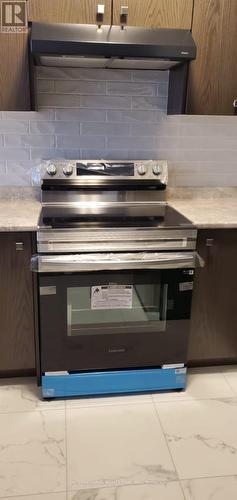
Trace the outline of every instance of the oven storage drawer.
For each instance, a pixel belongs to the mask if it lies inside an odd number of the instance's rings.
[[[204,264],[197,252],[172,252],[167,253],[159,252],[138,252],[134,253],[111,253],[60,255],[37,255],[33,256],[31,261],[32,271],[40,273],[88,272],[108,270],[137,269],[165,269],[194,268]]]

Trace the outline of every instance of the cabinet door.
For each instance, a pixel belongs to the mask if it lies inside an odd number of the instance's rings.
[[[29,77],[28,70],[28,33],[0,33],[0,111],[11,111],[30,110],[30,105]]]
[[[189,360],[199,364],[211,362],[237,361],[237,355],[237,262],[236,256],[237,242],[237,230],[201,230],[198,236],[198,251],[205,260],[205,267],[198,270],[196,274],[193,301],[191,327],[191,335],[189,347]]]
[[[128,6],[128,25],[151,27],[172,28],[178,28],[191,29],[192,14],[193,4],[193,0],[118,0],[114,0],[114,24],[120,25],[120,10],[121,6]]]
[[[237,98],[237,67],[236,63],[237,57],[236,29],[237,23],[237,0],[194,0],[194,10],[192,31],[193,37],[197,45],[197,59],[191,63],[189,76],[188,99],[188,103],[187,110],[192,114],[219,114],[229,115],[234,114],[233,100]]]
[[[110,24],[111,17],[111,0],[59,0],[28,0],[28,12],[29,20],[33,21],[37,21],[57,23],[81,23],[92,24],[96,23],[97,4],[105,4],[105,9],[104,24]]]
[[[31,370],[35,367],[34,344],[34,326],[33,303],[33,297],[32,274],[30,270],[31,248],[31,235],[28,233],[0,233],[0,336],[0,373],[13,372],[19,372],[25,370]],[[23,250],[17,250],[17,243],[23,243]]]

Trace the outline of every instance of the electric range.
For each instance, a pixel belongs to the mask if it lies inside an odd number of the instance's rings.
[[[168,166],[166,161],[77,161],[57,160],[43,163],[41,184],[42,208],[37,231],[37,254],[32,259],[32,268],[37,274],[37,286],[39,306],[39,368],[44,398],[67,396],[172,389],[181,389],[185,387],[188,338],[190,322],[192,293],[195,268],[201,262],[195,250],[197,230],[191,222],[166,203],[166,190],[168,178]]]

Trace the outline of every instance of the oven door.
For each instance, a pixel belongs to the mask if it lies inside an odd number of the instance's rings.
[[[38,256],[33,261],[34,270],[38,270],[39,276],[40,342],[41,348],[41,372],[60,371],[76,371],[99,370],[159,366],[186,362],[190,314],[195,262],[195,252],[181,252],[179,253],[156,253],[114,254],[58,256]]]

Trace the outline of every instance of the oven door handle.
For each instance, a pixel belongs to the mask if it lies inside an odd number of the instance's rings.
[[[110,253],[62,255],[36,255],[31,258],[31,268],[33,272],[43,273],[52,272],[58,273],[75,272],[91,272],[107,270],[155,269],[168,269],[191,268],[199,267],[202,260],[196,252],[137,252],[133,253]]]

